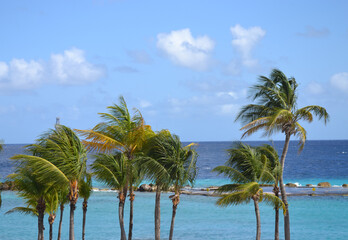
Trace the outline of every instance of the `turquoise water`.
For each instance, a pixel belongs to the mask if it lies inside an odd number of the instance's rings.
[[[180,239],[254,239],[256,234],[254,208],[252,204],[222,208],[215,206],[216,197],[182,195],[176,217],[174,237]],[[348,197],[341,196],[329,197],[316,197],[303,196],[299,197],[289,197],[292,239],[323,239],[347,240],[348,236],[347,220],[348,216]],[[119,228],[117,214],[117,201],[116,194],[111,192],[95,192],[90,199],[87,215],[86,239],[119,239]],[[37,235],[37,218],[15,213],[7,215],[2,214],[13,207],[22,205],[22,201],[12,192],[3,192],[3,205],[0,211],[0,239],[35,239]],[[137,193],[135,202],[134,233],[134,239],[154,239],[154,193]],[[260,207],[262,227],[262,239],[273,239],[274,229],[274,213],[272,207],[261,203]],[[169,231],[171,216],[171,202],[168,193],[163,193],[161,200],[161,237],[167,240]],[[76,239],[80,239],[81,233],[82,216],[81,201],[79,201],[76,209],[75,220],[75,229]],[[63,224],[63,239],[68,239],[68,206],[66,206]],[[54,226],[54,240],[57,236],[59,216],[57,216]],[[46,216],[45,221],[45,238],[48,239],[48,225]],[[283,234],[281,218],[280,224],[281,238]],[[128,223],[128,204],[125,215]]]
[[[186,240],[197,239],[255,239],[256,224],[253,204],[220,208],[215,205],[216,197],[182,195],[176,218],[174,238]],[[327,181],[334,185],[340,186],[344,183],[348,183],[348,140],[340,141],[308,141],[303,151],[299,156],[297,142],[291,142],[285,164],[284,183],[291,182],[304,186],[309,183],[315,185],[320,182]],[[292,239],[331,239],[344,240],[348,239],[348,197],[342,196],[292,196],[289,197]],[[118,201],[114,192],[94,192],[89,202],[87,217],[86,238],[91,240],[120,239],[117,213]],[[0,211],[0,240],[37,239],[37,218],[18,214],[3,215],[4,213],[14,207],[23,206],[23,201],[16,196],[14,192],[2,191],[3,205]],[[197,151],[199,155],[198,162],[199,172],[195,188],[205,188],[211,186],[217,186],[230,182],[210,171],[215,167],[224,164],[228,157],[225,150],[231,146],[231,142],[200,142]],[[154,193],[136,193],[134,224],[134,239],[154,239]],[[23,152],[23,145],[5,145],[3,150],[0,154],[0,180],[4,180],[6,176],[14,171],[10,157]],[[262,239],[273,239],[274,233],[274,210],[270,207],[261,203]],[[161,232],[163,240],[168,238],[172,210],[171,200],[167,197],[171,194],[163,193],[161,202],[162,224]],[[75,233],[76,239],[81,239],[82,212],[82,203],[80,198],[75,215]],[[69,210],[67,205],[64,213],[63,232],[63,239],[68,239],[68,218]],[[56,239],[59,220],[59,213],[54,226],[54,239]],[[311,191],[311,189],[292,188],[287,191],[293,192]],[[49,227],[46,215],[45,220],[45,237],[47,240]],[[276,148],[281,151],[284,142],[273,142]],[[280,227],[280,236],[283,237],[283,222],[281,216]],[[128,221],[128,206],[127,204],[125,216],[126,224]],[[330,190],[337,191],[344,191],[348,190],[337,187]],[[253,145],[259,145],[266,142],[247,142]],[[95,182],[94,186],[104,188],[100,183]],[[325,190],[317,188],[316,193]]]

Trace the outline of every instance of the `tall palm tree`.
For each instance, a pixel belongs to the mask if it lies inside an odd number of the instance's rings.
[[[273,185],[273,189],[272,191],[276,197],[280,197],[279,194],[279,185],[278,185],[281,174],[281,168],[279,160],[278,152],[275,149],[275,148],[270,145],[266,144],[256,148],[259,152],[267,157],[269,161],[269,170],[274,180],[272,181]],[[275,206],[275,240],[279,240],[279,206]]]
[[[127,239],[125,230],[124,225],[124,207],[126,196],[125,190],[125,186],[127,186],[127,180],[128,176],[127,167],[128,162],[126,157],[121,153],[114,155],[102,153],[95,156],[95,160],[91,165],[93,172],[97,179],[109,186],[110,188],[114,188],[118,190],[119,208],[118,207],[119,216],[119,220],[121,235],[121,240],[125,240]]]
[[[197,154],[194,148],[193,149],[194,144],[192,143],[184,147],[181,145],[180,138],[176,135],[169,134],[167,135],[160,135],[160,151],[157,152],[157,158],[167,170],[170,177],[170,181],[174,188],[175,194],[170,196],[170,198],[172,201],[172,217],[169,238],[170,240],[173,238],[174,226],[175,219],[177,207],[180,202],[180,191],[182,187],[188,184],[194,185],[193,184],[196,177],[197,169],[196,165],[197,159]]]
[[[253,148],[247,145],[240,143],[233,148],[228,150],[230,157],[224,166],[219,166],[213,169],[216,173],[223,174],[231,179],[232,183],[221,186],[217,191],[221,193],[227,192],[229,194],[222,195],[216,203],[220,206],[237,205],[245,203],[249,203],[253,199],[257,225],[256,240],[260,240],[261,236],[261,225],[259,207],[259,202],[263,201],[277,207],[282,206],[282,203],[280,199],[272,194],[264,193],[259,184],[271,182],[273,178],[268,169],[268,158],[259,152],[257,148]]]
[[[109,113],[99,113],[103,121],[90,130],[75,130],[85,137],[84,143],[88,149],[103,153],[114,153],[115,150],[124,154],[130,163],[132,163],[135,155],[141,148],[146,138],[153,133],[149,125],[145,125],[143,118],[139,110],[135,109],[133,117],[129,111],[126,102],[122,96],[119,99],[119,103],[108,107]],[[126,197],[128,188],[130,192],[130,213],[129,232],[128,239],[132,240],[133,218],[133,203],[134,199],[133,188],[133,180],[131,179],[132,166],[128,165],[128,179],[123,192]]]
[[[312,105],[297,109],[297,89],[298,85],[294,77],[288,78],[284,73],[277,69],[273,69],[269,78],[262,76],[259,77],[259,83],[255,85],[251,88],[251,95],[252,100],[258,100],[258,104],[251,104],[244,106],[237,116],[236,120],[241,120],[243,124],[247,124],[240,129],[245,131],[242,137],[248,136],[259,130],[263,130],[265,136],[269,136],[277,132],[282,132],[285,136],[285,141],[280,161],[281,165],[282,173],[279,181],[282,199],[286,207],[286,213],[284,216],[284,226],[285,240],[290,240],[290,221],[287,198],[283,180],[283,172],[285,160],[291,136],[293,135],[300,139],[300,151],[303,147],[306,139],[306,130],[300,125],[299,121],[305,121],[312,122],[314,115],[321,119],[326,123],[329,118],[329,116],[325,108],[316,105]]]
[[[84,178],[80,181],[79,186],[79,195],[84,199],[82,205],[83,205],[82,210],[83,208],[83,216],[82,235],[82,240],[86,239],[85,238],[85,231],[86,217],[88,201],[89,198],[92,193],[92,177],[90,173],[86,173]]]
[[[46,211],[49,215],[48,220],[50,228],[49,231],[49,239],[52,240],[53,238],[53,224],[55,220],[56,216],[56,211],[58,210],[59,202],[58,197],[58,193],[54,188],[54,190],[49,192],[45,197],[46,203]]]
[[[18,190],[18,195],[24,199],[25,199],[26,207],[18,207],[14,208],[6,213],[18,212],[35,216],[37,216],[38,220],[38,240],[44,240],[44,221],[43,221],[46,208],[46,197],[50,189],[52,184],[47,182],[45,184],[38,180],[38,176],[33,173],[32,169],[25,164],[17,162],[15,173],[10,175],[9,178],[13,180]]]
[[[76,207],[76,203],[78,199],[78,183],[83,176],[86,170],[87,152],[77,135],[69,128],[63,125],[58,125],[55,130],[51,129],[46,133],[42,135],[37,144],[29,145],[35,156],[23,155],[23,154],[14,156],[12,159],[19,160],[29,166],[38,177],[38,180],[42,182],[49,181],[58,187],[69,186],[69,192],[68,196],[70,203],[69,239],[74,240],[74,212]]]
[[[60,215],[58,231],[58,235],[57,239],[60,240],[61,240],[61,234],[62,222],[64,209],[64,205],[68,203],[69,203],[69,198],[67,197],[69,193],[69,189],[68,186],[63,186],[58,192],[58,198],[60,211]]]
[[[144,172],[146,178],[154,182],[156,187],[155,208],[155,239],[160,240],[160,226],[161,220],[160,207],[160,203],[161,191],[167,189],[171,181],[169,172],[166,164],[166,160],[165,154],[167,150],[167,142],[170,132],[166,130],[163,130],[147,140],[143,148],[144,154],[143,156],[138,158],[138,164]]]

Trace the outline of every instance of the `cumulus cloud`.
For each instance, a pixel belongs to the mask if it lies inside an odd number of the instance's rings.
[[[348,72],[341,72],[343,73],[338,73],[332,76],[330,80],[330,82],[332,85],[340,90],[348,93]]]
[[[252,67],[256,65],[257,64],[257,60],[252,58],[252,51],[256,44],[264,37],[266,33],[262,28],[258,27],[252,27],[247,29],[242,27],[242,26],[238,24],[233,27],[230,28],[233,37],[232,44],[233,46],[241,55],[243,65],[244,65],[248,67]]]
[[[0,62],[0,89],[11,90],[27,90],[36,88],[46,83],[65,85],[76,85],[88,83],[98,80],[105,75],[105,70],[101,67],[88,62],[85,58],[84,51],[73,47],[72,49],[64,51],[64,54],[52,54],[49,61],[43,61],[31,60],[27,61],[23,59],[13,59],[8,63],[4,62]]]
[[[210,53],[214,48],[214,42],[207,36],[201,36],[194,38],[191,33],[189,29],[183,29],[181,30],[173,31],[169,33],[161,33],[157,35],[157,47],[163,52],[176,64],[196,70],[205,70],[208,68],[210,61]]]
[[[52,54],[50,59],[51,71],[51,75],[57,80],[59,84],[76,85],[93,82],[101,78],[104,74],[104,69],[98,66],[94,65],[86,60],[84,55],[84,51],[76,48],[73,48],[69,50],[65,50],[63,54]]]
[[[327,36],[331,33],[330,32],[327,28],[317,29],[311,26],[307,26],[304,32],[303,32],[296,34],[299,36],[313,38],[318,38]]]
[[[8,87],[23,90],[29,89],[38,86],[43,78],[44,74],[44,69],[43,65],[39,62],[33,60],[28,62],[23,59],[12,59],[8,64],[4,62],[0,62],[0,88],[4,88]]]

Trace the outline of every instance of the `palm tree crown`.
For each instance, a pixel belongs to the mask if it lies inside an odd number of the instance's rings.
[[[289,136],[294,135],[299,137],[301,142],[301,149],[303,148],[306,138],[306,130],[298,123],[301,120],[312,122],[313,118],[313,114],[321,120],[323,117],[325,123],[329,120],[329,116],[325,108],[313,105],[297,109],[297,89],[298,85],[294,77],[287,78],[284,73],[277,69],[274,69],[268,78],[264,76],[259,76],[259,83],[255,85],[251,88],[251,96],[252,100],[258,100],[258,104],[251,104],[244,106],[237,116],[236,120],[240,120],[246,125],[241,129],[245,131],[242,137],[248,136],[259,130],[264,130],[264,135],[269,136],[279,131]]]

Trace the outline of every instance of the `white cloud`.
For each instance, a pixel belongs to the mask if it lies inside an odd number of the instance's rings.
[[[264,37],[266,33],[262,28],[258,27],[252,27],[248,29],[244,28],[238,24],[230,28],[233,37],[232,44],[235,49],[241,54],[242,61],[244,65],[248,67],[252,67],[256,65],[257,64],[257,60],[252,58],[251,54],[252,50],[259,41]]]
[[[338,73],[332,76],[330,80],[331,84],[335,87],[342,91],[347,92],[348,92],[348,72],[341,72],[343,73]]]
[[[23,59],[13,59],[8,63],[4,62],[0,62],[0,89],[11,90],[27,90],[36,88],[44,84],[50,83],[52,84],[73,85],[89,83],[99,79],[105,75],[105,69],[90,63],[85,59],[84,51],[73,47],[72,49],[64,51],[64,54],[52,54],[50,60],[46,62],[42,61],[31,60],[27,61]]]
[[[44,68],[43,64],[32,60],[27,62],[23,59],[12,59],[9,64],[2,62],[0,64],[0,88],[6,88],[24,90],[34,88],[38,86],[42,80],[44,75]]]
[[[101,78],[104,74],[104,69],[101,68],[86,61],[84,54],[84,51],[76,48],[73,48],[69,50],[65,50],[63,54],[51,54],[51,62],[52,74],[53,78],[57,79],[59,84],[70,85],[76,85],[93,82]]]
[[[166,33],[161,33],[157,35],[157,47],[161,50],[176,64],[196,70],[205,70],[209,67],[210,58],[209,54],[214,48],[214,42],[207,36],[202,36],[195,38],[191,35],[190,29],[183,29],[181,30],[173,31],[168,34]]]

